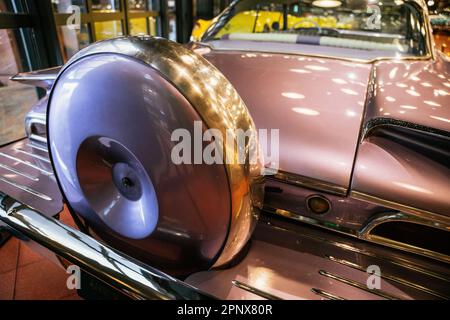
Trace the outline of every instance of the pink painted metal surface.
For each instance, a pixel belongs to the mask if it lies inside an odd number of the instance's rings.
[[[251,250],[242,263],[232,269],[199,273],[188,278],[188,283],[197,287],[222,299],[241,300],[259,300],[264,298],[248,291],[243,290],[232,285],[232,281],[236,280],[282,299],[293,300],[314,300],[322,298],[311,291],[312,286],[334,293],[338,291],[341,296],[367,300],[372,299],[378,300],[383,299],[363,291],[359,292],[350,286],[343,284],[331,284],[329,280],[318,273],[320,267],[338,274],[344,268],[317,256],[292,250],[260,241],[253,241]],[[355,274],[347,271],[346,276],[351,276],[364,283],[366,279],[364,273]],[[402,297],[407,300],[407,295]]]
[[[450,216],[450,168],[443,163],[436,161],[425,154],[391,140],[385,137],[371,136],[360,145],[355,166],[355,171],[352,186],[352,190],[404,205],[445,215]]]
[[[374,95],[374,103],[368,110],[368,120],[378,117],[388,118],[400,120],[450,132],[450,64],[448,60],[439,54],[435,60],[407,62],[391,61],[385,61],[376,63],[375,68],[375,73],[376,85]]]
[[[437,272],[445,278],[449,271],[446,265],[436,264],[419,257],[413,257],[408,254],[347,238],[337,234],[311,228],[300,224],[294,225],[285,221],[263,217],[256,230],[249,252],[239,264],[229,269],[195,273],[187,278],[186,282],[222,299],[264,299],[264,296],[247,291],[233,285],[232,281],[236,280],[262,292],[283,299],[324,299],[324,297],[314,293],[314,289],[322,290],[337,297],[347,299],[387,299],[367,290],[367,278],[366,268],[371,265],[379,266],[383,276],[405,280],[403,283],[381,279],[380,290],[394,299],[435,299],[437,297],[411,286],[418,285],[429,290],[445,295],[449,294],[448,282],[430,276],[431,272]],[[422,266],[428,273],[414,271],[416,265]],[[328,277],[331,275],[347,279],[347,283]],[[363,286],[355,288],[355,283]]]
[[[280,170],[286,171],[322,180],[343,188],[348,188],[359,135],[371,65],[340,61],[331,59],[307,57],[283,54],[232,52],[226,51],[212,51],[203,55],[225,74],[235,87],[245,102],[258,129],[279,129]]]

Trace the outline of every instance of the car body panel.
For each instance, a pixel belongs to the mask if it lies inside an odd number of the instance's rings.
[[[448,282],[436,278],[431,274],[449,275],[449,268],[445,265],[437,265],[423,258],[415,257],[396,251],[388,251],[382,247],[360,241],[350,240],[343,235],[326,233],[325,231],[308,227],[300,224],[296,225],[270,217],[264,217],[259,223],[254,236],[252,245],[247,255],[240,264],[228,269],[196,273],[187,278],[185,281],[222,299],[309,299],[348,299],[355,300],[398,299],[435,299],[437,292],[442,293],[444,297],[450,294]],[[368,266],[378,265],[381,269],[380,290],[371,290],[367,288]],[[381,297],[377,293],[387,295]]]
[[[258,129],[279,129],[280,170],[314,178],[347,189],[349,185],[363,115],[366,94],[371,68],[371,64],[361,64],[322,58],[306,57],[285,54],[251,53],[227,51],[212,51],[203,56],[221,70],[237,90],[248,107]]]
[[[431,158],[426,154],[393,140],[391,136],[371,136],[362,142],[359,148],[352,185],[352,191],[363,193],[387,201],[440,214],[450,218],[450,167]]]
[[[375,85],[372,104],[368,110],[367,117],[367,121],[376,118],[386,118],[395,119],[407,122],[445,131],[450,131],[450,64],[447,58],[439,54],[435,60],[419,61],[381,61],[376,63],[374,75]]]

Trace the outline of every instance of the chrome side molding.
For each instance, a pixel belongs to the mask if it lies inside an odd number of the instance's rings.
[[[346,195],[347,191],[347,188],[332,184],[328,182],[322,181],[312,178],[280,170],[276,174],[272,176],[269,175],[265,178],[286,183],[296,186],[307,188],[315,190],[327,192],[336,195]]]
[[[338,296],[323,290],[316,288],[312,288],[311,291],[312,292],[319,296],[320,296],[329,300],[346,300],[345,298]]]
[[[8,154],[1,151],[0,152],[0,156],[10,159],[10,160],[18,162],[37,170],[47,175],[53,175],[53,172],[50,171],[42,168],[28,161]]]
[[[283,300],[283,299],[279,297],[259,289],[237,280],[232,280],[232,284],[236,287],[256,295],[268,300]]]
[[[372,234],[371,231],[383,223],[399,221],[422,225],[446,231],[447,233],[450,229],[450,222],[449,224],[446,217],[438,220],[433,220],[428,217],[422,217],[401,212],[388,212],[374,216],[369,220],[358,230],[351,229],[328,223],[324,221],[289,211],[265,206],[263,210],[266,212],[298,221],[351,236],[363,240],[387,246],[393,248],[409,252],[437,260],[448,263],[450,263],[450,256],[423,248]]]
[[[53,84],[62,66],[52,67],[54,68],[43,69],[36,71],[19,73],[9,78],[12,81],[21,82],[21,83],[43,88],[44,89],[49,90]]]
[[[42,193],[31,188],[20,184],[14,181],[10,180],[6,178],[0,177],[0,181],[1,181],[17,188],[21,190],[31,194],[43,200],[48,201],[52,201],[52,198]]]
[[[91,237],[52,218],[48,217],[0,192],[0,221],[6,224],[21,235],[52,251],[59,256],[78,266],[86,272],[110,285],[119,291],[133,299],[159,299],[163,300],[176,299],[213,299],[215,298],[154,268],[143,264],[135,259],[99,242]]]
[[[400,298],[387,293],[381,290],[375,289],[369,289],[366,285],[356,281],[328,272],[324,270],[319,270],[319,274],[330,279],[344,283],[348,285],[379,296],[388,300],[401,300]]]
[[[382,273],[381,278],[412,288],[416,290],[421,291],[434,296],[440,299],[450,300],[450,297],[443,293],[438,292],[434,290],[416,283],[409,281],[399,277]],[[362,272],[366,272],[367,268],[366,268],[361,265],[342,259],[334,257],[335,256],[326,255],[326,258],[332,261],[337,263],[354,269]]]

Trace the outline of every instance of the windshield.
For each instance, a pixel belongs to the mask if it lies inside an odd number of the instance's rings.
[[[275,0],[267,1],[243,0],[235,2],[219,16],[216,22],[208,29],[203,37],[202,41],[223,40],[232,40],[287,43],[312,46],[333,47],[371,51],[380,56],[422,56],[427,54],[426,38],[427,34],[423,17],[417,4],[412,1],[400,0],[310,0],[303,1]]]

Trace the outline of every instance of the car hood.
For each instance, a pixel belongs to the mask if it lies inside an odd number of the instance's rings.
[[[324,58],[308,57],[296,55],[261,53],[250,53],[235,51],[218,51],[212,50],[202,55],[216,66],[233,84],[245,102],[258,129],[279,129],[279,170],[321,181],[344,193],[349,188],[363,115],[368,83],[370,78],[371,64],[359,63]]]

